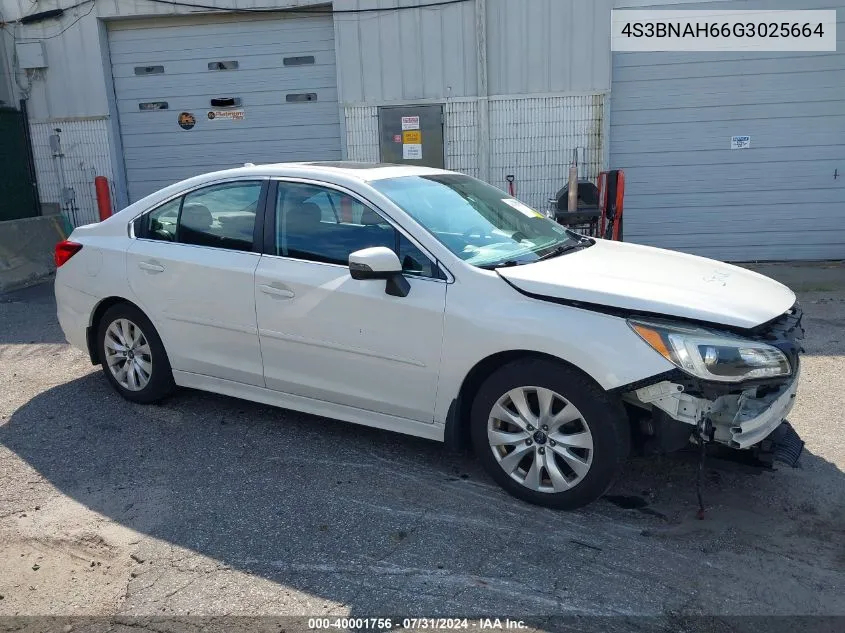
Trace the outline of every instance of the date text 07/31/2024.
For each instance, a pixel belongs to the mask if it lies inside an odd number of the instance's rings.
[[[459,618],[406,618],[401,619],[402,629],[415,630],[519,630],[527,628],[525,621],[507,618],[481,618],[477,619]],[[343,617],[339,618],[308,618],[308,628],[312,630],[352,629],[381,631],[391,629],[400,624],[399,620],[394,621],[394,618],[386,618]]]

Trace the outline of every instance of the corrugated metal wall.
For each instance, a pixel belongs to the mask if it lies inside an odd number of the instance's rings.
[[[609,45],[611,0],[488,0],[488,77],[490,94],[497,95],[536,94],[562,92],[598,92],[610,89],[610,49]]]
[[[614,53],[610,140],[611,167],[626,170],[625,239],[729,260],[830,259],[845,257],[845,7],[844,0],[804,0],[801,9],[838,7],[838,53]],[[795,9],[795,0],[756,0],[717,3],[719,9]],[[751,149],[730,150],[733,135],[750,135]],[[685,8],[713,8],[713,4],[685,5]]]
[[[424,9],[358,14],[335,14],[340,89],[345,103],[352,104],[455,98],[478,95],[475,4],[470,0],[460,4]],[[572,92],[603,92],[610,88],[610,10],[615,0],[488,0],[487,16],[488,92],[492,95],[512,95]],[[419,4],[419,0],[334,0],[336,10],[380,8]]]
[[[468,2],[432,8],[357,14],[335,14],[339,87],[345,103],[401,101],[429,98],[461,97],[477,94],[474,2]],[[334,7],[339,10],[380,8],[421,3],[414,0],[335,0]]]

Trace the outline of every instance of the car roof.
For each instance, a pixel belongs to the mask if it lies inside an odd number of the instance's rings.
[[[352,161],[313,161],[254,165],[249,163],[243,167],[216,172],[212,174],[218,178],[242,176],[265,176],[320,177],[329,179],[340,176],[366,182],[404,176],[414,176],[455,173],[447,170],[421,166],[398,164]]]
[[[100,224],[103,231],[108,231],[113,226],[152,208],[174,195],[180,194],[194,187],[214,184],[220,181],[235,178],[239,179],[281,177],[312,179],[342,186],[354,186],[358,183],[405,176],[420,176],[455,173],[451,171],[421,166],[346,161],[280,163],[255,165],[248,163],[241,167],[225,170],[205,173],[170,185],[136,201],[115,214],[108,220]]]

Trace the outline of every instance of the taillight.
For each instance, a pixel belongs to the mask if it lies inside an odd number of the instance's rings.
[[[67,240],[58,243],[55,248],[54,258],[56,267],[60,267],[70,259],[74,255],[82,249],[82,244],[81,244]]]

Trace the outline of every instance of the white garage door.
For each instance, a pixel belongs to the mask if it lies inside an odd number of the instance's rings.
[[[845,9],[844,0],[747,0],[694,5],[684,4],[682,8],[759,9],[839,8],[837,29],[838,53],[614,53],[610,122],[611,167],[625,169],[626,187],[624,237],[630,241],[677,249],[731,261],[845,258]],[[731,149],[733,136],[749,137],[747,149]]]
[[[237,166],[247,162],[260,163],[305,160],[335,160],[341,158],[341,147],[332,17],[290,17],[258,16],[175,18],[120,22],[109,25],[110,52],[130,202],[134,201],[166,185],[203,172]]]

